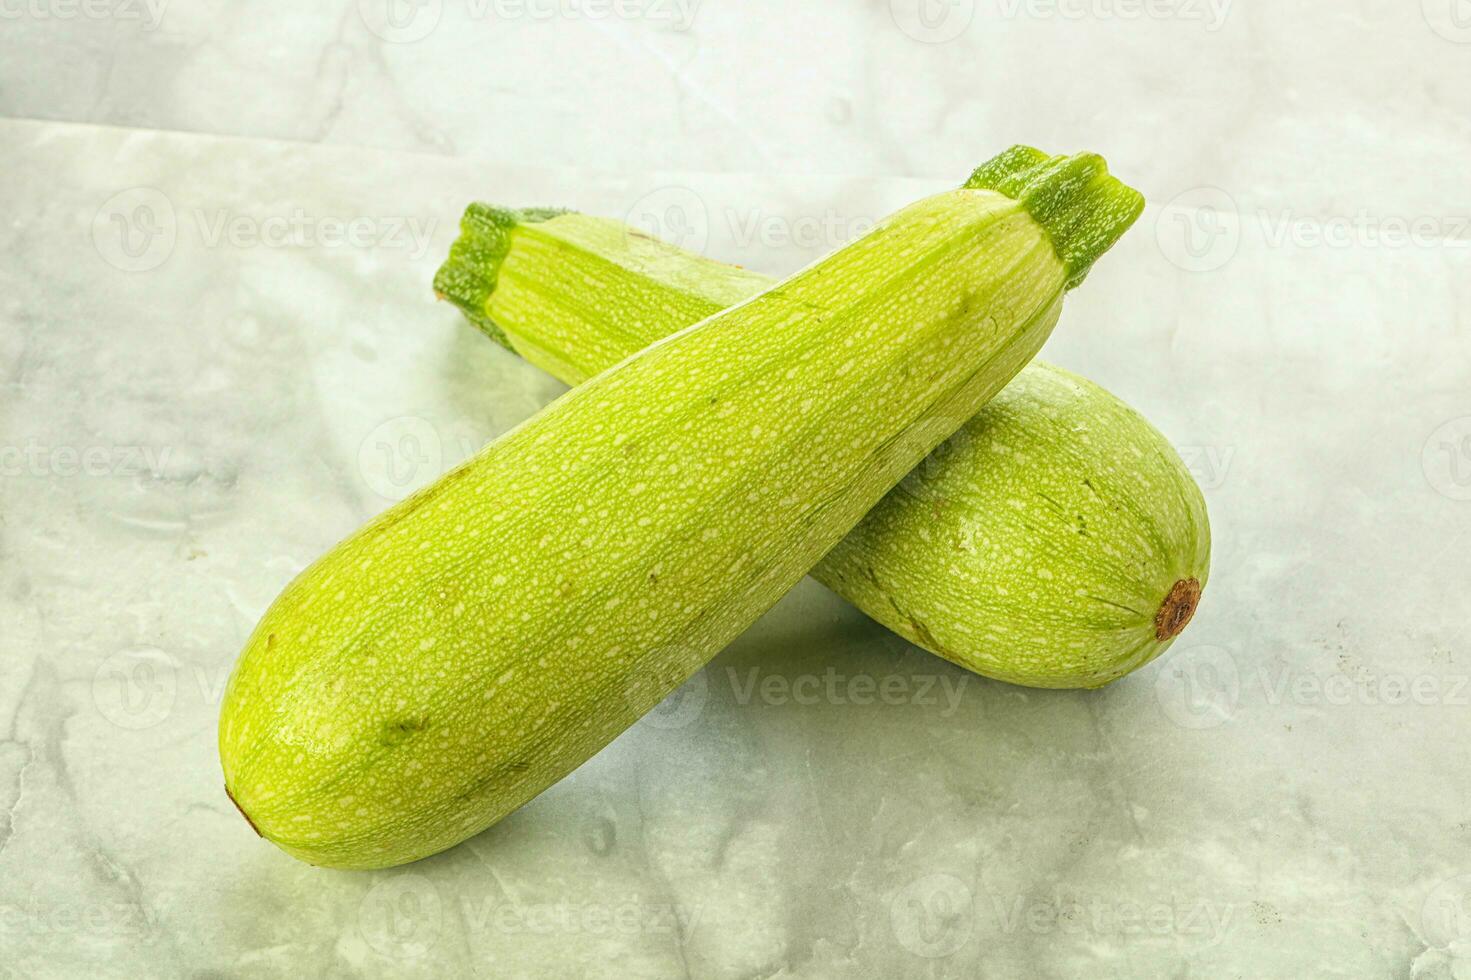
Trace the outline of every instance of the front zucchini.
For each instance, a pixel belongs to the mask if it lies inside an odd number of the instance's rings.
[[[985,185],[943,193],[906,208],[854,243],[797,275],[642,352],[558,400],[432,486],[387,511],[303,572],[270,607],[248,642],[227,688],[218,737],[227,790],[257,831],[303,861],[343,868],[389,867],[435,853],[483,830],[577,767],[663,698],[788,591],[899,480],[1019,371],[1052,331],[1066,290],[1137,216],[1140,201],[1092,156],[1044,160],[1017,150],[1000,158]]]

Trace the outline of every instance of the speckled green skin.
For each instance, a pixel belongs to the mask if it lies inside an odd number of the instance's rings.
[[[652,346],[566,395],[423,492],[393,507],[303,572],[270,607],[244,649],[225,694],[218,739],[227,790],[258,832],[303,861],[340,868],[383,868],[430,855],[483,830],[577,767],[662,699],[780,598],[907,473],[1030,361],[1056,321],[1070,272],[1024,202],[989,190],[961,189],[926,199],[888,219],[859,241],[756,297]]]
[[[818,579],[901,636],[966,668],[999,680],[1040,688],[1098,688],[1135,670],[1167,651],[1179,634],[1159,638],[1160,609],[1179,581],[1207,583],[1210,564],[1209,522],[1202,494],[1173,448],[1144,418],[1092,381],[1037,361],[895,488],[813,571]]]
[[[1107,391],[1084,379],[1038,360],[893,490],[812,574],[878,621],[918,645],[985,676],[1040,688],[1098,688],[1155,659],[1174,642],[1157,636],[1156,616],[1177,581],[1209,579],[1210,538],[1205,499],[1173,448],[1145,419]],[[494,264],[450,260],[436,285],[480,324],[493,323],[502,343],[571,385],[579,384],[627,355],[771,285],[767,278],[651,240],[617,221],[561,212],[556,218],[473,205],[465,217],[464,249],[490,236],[501,244]],[[460,284],[473,279],[479,287],[466,294]]]

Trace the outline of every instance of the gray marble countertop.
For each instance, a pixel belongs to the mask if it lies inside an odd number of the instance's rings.
[[[33,0],[0,21],[0,529],[0,977],[1263,978],[1471,978],[1471,185],[1471,14],[1460,0],[1056,0],[826,2],[630,0],[625,4],[515,2],[315,5]],[[562,783],[487,833],[409,868],[367,874],[313,870],[254,837],[223,795],[214,739],[223,684],[250,627],[291,575],[359,524],[549,402],[562,387],[469,330],[428,288],[468,200],[562,205],[640,221],[707,254],[779,275],[831,249],[901,203],[954,182],[990,152],[1012,142],[1102,151],[1152,206],[1072,301],[1045,356],[1099,381],[1144,412],[1177,444],[1208,495],[1216,546],[1211,582],[1197,619],[1166,659],[1099,693],[1030,691],[978,679],[894,638],[809,580],[660,708]]]

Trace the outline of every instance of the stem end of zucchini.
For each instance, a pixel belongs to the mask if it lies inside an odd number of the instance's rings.
[[[510,209],[477,202],[469,205],[461,219],[461,235],[452,245],[449,256],[434,277],[434,288],[437,296],[455,304],[471,322],[502,346],[514,351],[505,332],[487,313],[487,304],[497,285],[501,265],[510,249],[510,235],[519,225],[544,221],[567,212],[551,208]]]
[[[965,187],[999,192],[1017,201],[1044,227],[1068,272],[1067,288],[1074,288],[1084,280],[1092,266],[1141,215],[1145,203],[1142,195],[1110,174],[1105,160],[1097,154],[1085,153],[1069,156],[1051,156],[1035,148],[1020,145],[1011,148],[975,170]]]
[[[1193,617],[1202,594],[1202,585],[1198,579],[1192,578],[1177,581],[1162,604],[1155,618],[1155,638],[1161,642],[1175,638],[1186,628]]]

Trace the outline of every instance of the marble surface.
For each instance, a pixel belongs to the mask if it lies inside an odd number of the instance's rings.
[[[0,152],[0,932],[0,977],[1203,977],[1471,978],[1471,366],[1470,13],[1451,0],[1089,2],[630,3],[595,18],[596,3],[247,4],[33,1],[0,18],[0,116]],[[466,200],[565,205],[632,219],[689,246],[778,275],[824,253],[904,201],[955,181],[983,156],[1016,140],[1102,151],[1153,203],[1071,303],[1046,356],[1098,380],[1145,412],[1177,443],[1208,494],[1216,543],[1214,574],[1198,618],[1167,659],[1100,693],[1026,691],[968,676],[889,635],[808,581],[662,707],[553,790],[479,838],[410,868],[370,874],[312,870],[253,837],[222,794],[214,726],[229,666],[259,613],[296,571],[358,524],[553,399],[562,387],[469,331],[427,286]]]

